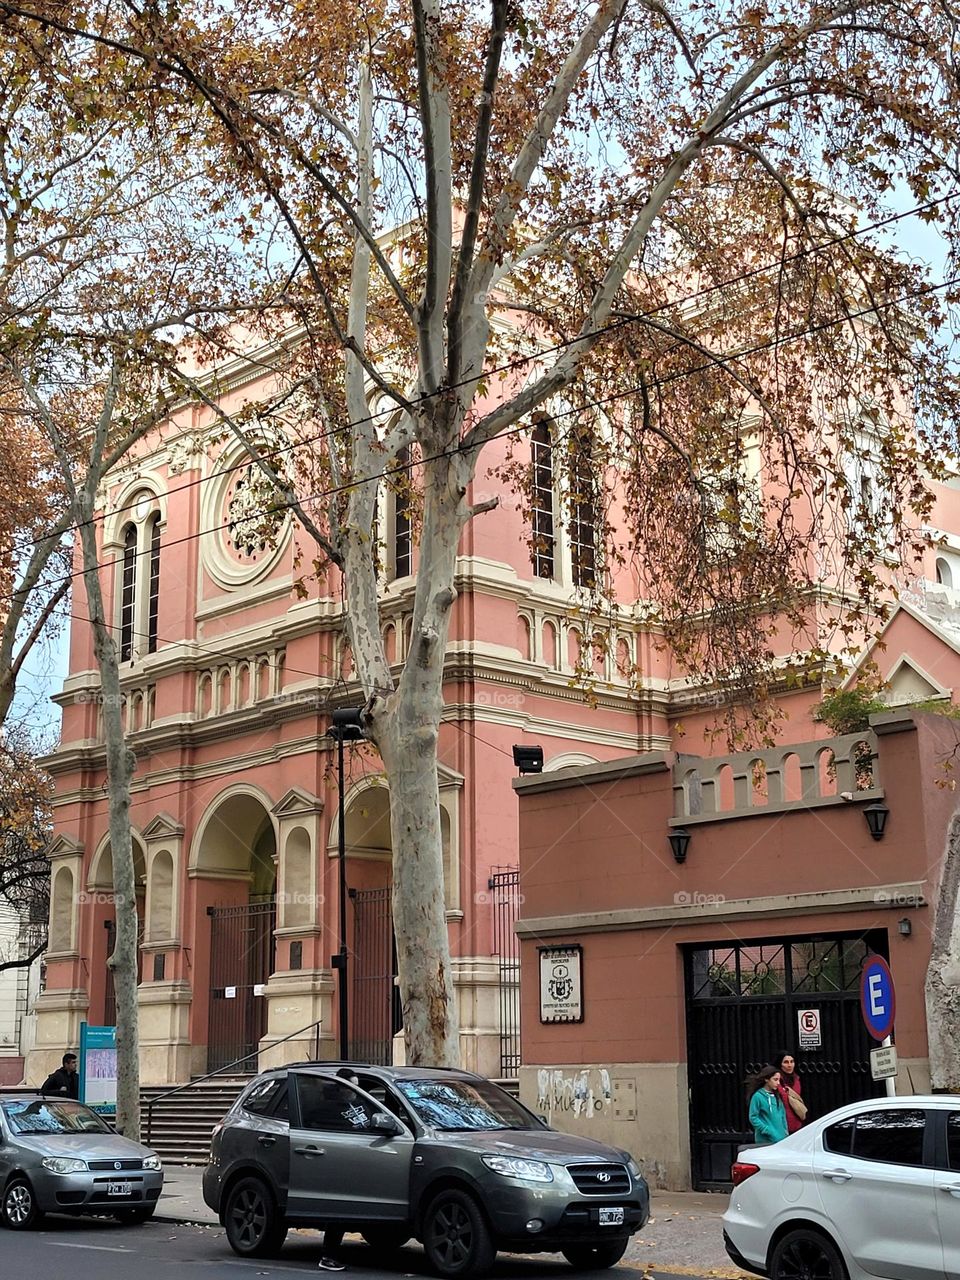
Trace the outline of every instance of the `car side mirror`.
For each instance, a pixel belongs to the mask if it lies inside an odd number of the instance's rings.
[[[375,1132],[392,1135],[397,1135],[404,1132],[403,1126],[393,1115],[385,1111],[381,1111],[374,1114],[371,1120],[371,1129]]]

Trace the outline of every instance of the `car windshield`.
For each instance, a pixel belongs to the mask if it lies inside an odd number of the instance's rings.
[[[399,1080],[395,1085],[423,1123],[438,1129],[472,1131],[506,1129],[533,1129],[538,1127],[533,1118],[504,1091],[490,1081],[442,1080]]]
[[[13,1134],[61,1134],[84,1133],[110,1133],[108,1126],[91,1110],[79,1103],[68,1100],[60,1101],[25,1099],[13,1101],[4,1101],[1,1105],[6,1120]]]

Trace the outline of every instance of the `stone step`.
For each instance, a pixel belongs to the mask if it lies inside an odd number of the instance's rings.
[[[198,1081],[171,1094],[171,1086],[148,1086],[141,1089],[141,1137],[169,1164],[206,1162],[213,1128],[226,1114],[241,1091],[249,1082],[250,1076],[230,1076]]]

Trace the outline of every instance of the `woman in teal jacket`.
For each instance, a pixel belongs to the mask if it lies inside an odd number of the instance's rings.
[[[780,1073],[775,1067],[769,1066],[762,1069],[754,1079],[753,1085],[754,1089],[749,1106],[749,1120],[757,1144],[771,1144],[786,1138],[788,1133],[788,1124],[784,1106],[779,1093]]]

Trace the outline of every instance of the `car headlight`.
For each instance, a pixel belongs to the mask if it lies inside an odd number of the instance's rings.
[[[553,1174],[549,1165],[541,1161],[496,1155],[482,1157],[483,1163],[493,1171],[506,1176],[528,1181],[547,1183],[553,1181]]]
[[[42,1167],[46,1170],[55,1174],[63,1175],[77,1173],[88,1172],[87,1163],[83,1160],[75,1158],[57,1157],[47,1157],[42,1160]]]
[[[637,1161],[631,1157],[628,1162],[628,1169],[631,1175],[635,1179],[642,1179],[643,1175],[642,1171]]]
[[[150,1154],[144,1158],[142,1167],[146,1170],[162,1170],[162,1163],[160,1157],[155,1154]]]

